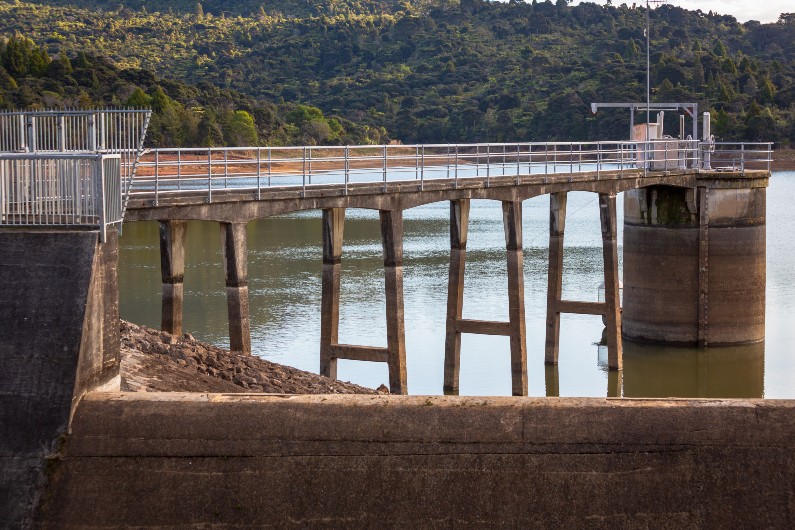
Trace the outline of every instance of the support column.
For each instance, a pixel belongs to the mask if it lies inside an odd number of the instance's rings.
[[[522,201],[503,201],[503,215],[506,245],[508,282],[509,314],[509,330],[511,357],[512,395],[528,395],[525,316],[523,266],[522,231]]]
[[[246,223],[220,223],[222,255],[226,281],[230,344],[230,350],[248,354],[251,353],[251,347],[247,274],[247,244]]]
[[[183,285],[185,256],[186,221],[171,220],[159,222],[159,231],[162,286],[162,305],[161,330],[176,335],[181,335],[183,331]]]
[[[557,365],[546,364],[545,367],[545,393],[546,397],[560,397],[559,382],[559,370]]]
[[[443,390],[447,393],[457,394],[459,387],[461,332],[458,328],[458,323],[462,318],[464,294],[464,281],[468,224],[470,205],[470,199],[450,201],[450,242],[451,246],[449,272],[446,329],[444,380]]]
[[[407,382],[405,340],[403,286],[403,251],[402,247],[403,235],[403,223],[402,210],[380,210],[380,217],[385,274],[387,347],[390,387],[390,392],[394,394],[407,394]]]
[[[559,356],[560,316],[559,306],[562,299],[563,262],[564,240],[567,199],[567,192],[550,193],[549,257],[548,270],[547,315],[546,324],[545,363],[549,365],[557,365]]]
[[[610,370],[623,370],[623,353],[621,331],[621,315],[617,248],[616,221],[616,197],[614,193],[609,194],[599,194],[599,201],[601,228],[602,232],[605,291],[605,320],[608,350],[608,366]]]
[[[342,250],[345,212],[344,208],[323,209],[322,222],[323,256],[322,277],[321,324],[320,355],[320,374],[335,379],[337,378],[337,357],[332,356],[331,345],[338,345],[340,293],[341,254]]]

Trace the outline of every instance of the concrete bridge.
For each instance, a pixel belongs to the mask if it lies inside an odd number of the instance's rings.
[[[193,219],[220,223],[227,289],[231,349],[250,352],[247,286],[246,224],[253,220],[291,212],[322,209],[323,263],[320,360],[320,373],[335,378],[337,359],[388,362],[392,393],[407,393],[403,307],[403,210],[439,201],[450,201],[450,263],[448,289],[444,390],[457,392],[462,332],[510,336],[512,387],[514,395],[527,394],[527,358],[525,333],[522,240],[522,201],[542,195],[550,195],[550,232],[545,362],[558,364],[560,313],[602,314],[607,330],[609,369],[622,369],[621,327],[616,230],[616,194],[629,191],[625,207],[629,238],[642,230],[643,253],[625,242],[625,299],[630,336],[640,339],[703,344],[761,341],[764,327],[753,326],[764,313],[764,297],[756,290],[745,293],[747,314],[720,317],[725,305],[714,285],[726,283],[714,275],[710,313],[708,264],[717,269],[725,249],[715,240],[722,227],[752,226],[749,262],[740,275],[764,276],[764,196],[770,156],[769,145],[722,144],[708,154],[710,162],[705,164],[704,148],[698,143],[666,140],[649,144],[629,142],[487,144],[451,145],[152,150],[141,159],[125,214],[125,222],[159,220],[163,289],[162,328],[173,333],[182,333],[185,222]],[[346,208],[367,208],[380,212],[386,287],[387,348],[338,343],[340,276]],[[504,214],[509,316],[507,323],[462,319],[469,204],[474,199],[501,201]],[[605,278],[605,302],[562,300],[563,256],[567,192],[582,191],[599,194]],[[647,254],[669,254],[669,279],[644,260]],[[649,315],[648,299],[670,304]],[[710,225],[714,236],[711,249],[708,241]],[[679,321],[671,324],[670,306]],[[703,275],[693,265],[701,259]],[[742,243],[731,242],[735,254]]]

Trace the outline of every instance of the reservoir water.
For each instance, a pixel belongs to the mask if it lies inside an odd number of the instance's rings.
[[[795,225],[795,172],[775,172],[767,193],[767,281],[766,342],[727,348],[670,348],[624,342],[623,396],[634,397],[742,397],[795,398],[795,246],[791,243]],[[249,224],[248,259],[252,346],[255,355],[317,373],[319,366],[321,267],[320,211],[315,211],[260,220]],[[606,348],[598,346],[603,326],[599,316],[562,315],[560,361],[557,369],[544,366],[547,272],[549,196],[524,201],[524,253],[529,395],[547,396],[556,378],[560,396],[606,396],[611,378],[606,369]],[[444,202],[407,210],[404,214],[405,323],[409,394],[442,394],[449,243],[449,203]],[[347,210],[345,223],[339,339],[341,343],[386,346],[382,260],[378,211]],[[185,276],[184,329],[199,339],[228,348],[225,290],[217,222],[191,222],[188,226]],[[501,205],[491,201],[472,201],[465,285],[464,319],[507,320],[507,282]],[[120,301],[122,318],[156,328],[160,323],[160,265],[157,223],[126,223],[120,243]],[[597,195],[577,192],[569,194],[564,270],[564,299],[596,301],[603,275]],[[466,335],[462,336],[460,393],[464,395],[511,395],[508,337]],[[389,382],[385,364],[340,360],[338,378],[373,387]],[[621,194],[617,211],[622,212]]]

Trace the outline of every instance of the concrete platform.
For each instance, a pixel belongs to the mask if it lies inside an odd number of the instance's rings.
[[[306,527],[439,527],[614,528],[791,528],[795,520],[795,401],[745,400],[669,400],[364,396],[284,396],[276,395],[91,393],[78,405],[62,456],[50,465],[50,482],[36,519],[38,527]]]

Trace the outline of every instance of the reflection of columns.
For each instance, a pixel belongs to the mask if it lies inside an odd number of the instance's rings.
[[[547,364],[545,367],[545,393],[546,397],[560,397],[559,382],[559,370],[557,365],[553,365]]]
[[[461,332],[456,325],[462,318],[467,235],[470,204],[468,199],[450,201],[450,241],[451,247],[449,272],[444,373],[444,384],[443,388],[445,392],[457,392],[459,387]]]
[[[616,197],[614,193],[608,194],[599,194],[600,217],[602,234],[605,289],[605,322],[607,333],[608,357],[608,365],[610,370],[621,370],[623,366],[623,359],[621,329],[621,315],[617,248],[616,221]]]
[[[522,232],[522,201],[507,202],[503,203],[503,215],[506,245],[508,282],[509,314],[509,330],[511,357],[512,395],[527,395],[528,389],[524,294]]]
[[[404,319],[403,280],[403,223],[402,210],[380,210],[380,217],[385,275],[387,343],[390,386],[390,392],[397,394],[407,394],[407,380]]]
[[[176,335],[181,335],[183,331],[183,288],[186,227],[186,221],[173,220],[159,222],[159,231],[162,285],[162,307],[161,330]]]
[[[337,375],[337,358],[333,357],[330,346],[338,344],[341,258],[343,239],[345,208],[323,209],[322,222],[323,256],[322,275],[321,330],[320,355],[320,374],[335,379]]]
[[[248,292],[247,279],[247,244],[246,223],[225,223],[220,223],[222,253],[226,282],[229,328],[230,350],[245,353],[251,353],[251,347]]]
[[[546,325],[545,364],[554,365],[558,364],[560,327],[560,314],[557,307],[562,298],[563,258],[565,224],[567,200],[567,192],[550,193],[549,257],[548,269],[547,316]]]

